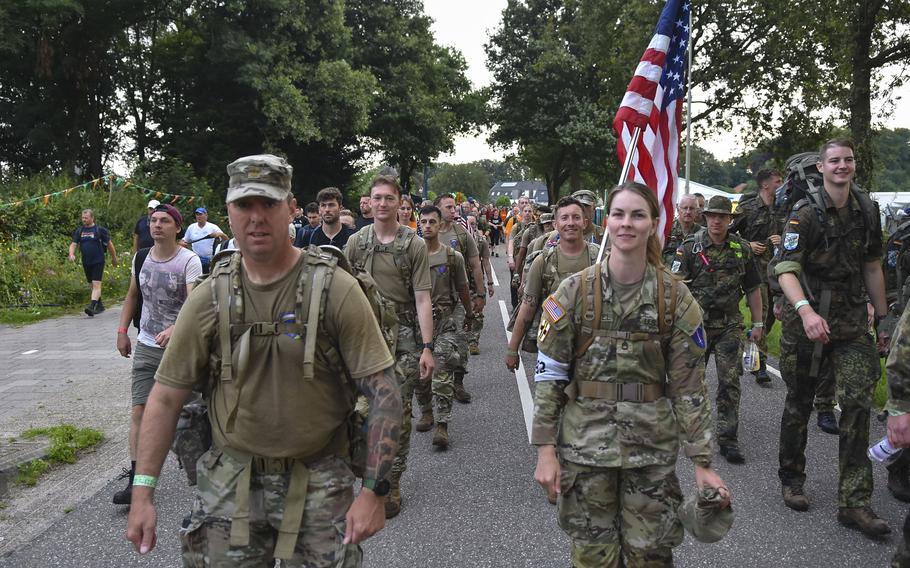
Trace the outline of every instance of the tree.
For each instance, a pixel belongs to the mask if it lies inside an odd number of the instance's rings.
[[[353,34],[353,66],[365,70],[377,78],[378,84],[373,94],[375,102],[366,134],[370,149],[382,154],[386,161],[397,166],[403,190],[412,191],[412,176],[422,164],[429,164],[439,153],[452,151],[454,135],[467,131],[481,119],[484,93],[472,91],[465,73],[467,66],[461,54],[454,50],[436,44],[430,29],[430,20],[423,12],[422,3],[416,0],[349,0],[346,4],[345,19]]]
[[[534,173],[546,181],[550,201],[555,202],[567,181],[573,190],[589,184],[596,189],[618,178],[612,119],[633,70],[650,37],[660,7],[648,2],[623,2],[616,0],[530,0],[523,2],[511,0],[503,13],[503,25],[493,33],[486,47],[488,65],[493,74],[491,120],[494,125],[491,142],[503,146],[518,145],[518,155]]]
[[[464,164],[448,164],[444,163],[436,165],[432,174],[428,179],[429,185],[438,195],[448,193],[454,195],[459,192],[483,201],[488,201],[489,191],[495,182],[490,174],[476,162]]]

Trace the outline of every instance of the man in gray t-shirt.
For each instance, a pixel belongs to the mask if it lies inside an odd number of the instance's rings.
[[[191,290],[194,282],[202,273],[201,259],[190,250],[178,246],[177,237],[182,225],[182,216],[173,206],[164,204],[155,208],[150,218],[150,230],[154,244],[139,264],[139,255],[134,256],[133,273],[128,294],[124,302],[117,334],[117,349],[125,358],[133,354],[131,423],[129,445],[132,465],[128,473],[124,470],[124,477],[129,476],[129,483],[125,489],[114,494],[114,504],[130,504],[133,477],[135,473],[136,450],[141,422],[146,402],[154,380],[154,376],[168,343],[179,312]],[[141,293],[142,301],[139,334],[134,352],[128,334],[128,327],[133,317]]]

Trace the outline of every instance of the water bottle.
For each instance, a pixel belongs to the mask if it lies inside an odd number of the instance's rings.
[[[748,340],[743,352],[743,359],[742,363],[744,371],[751,372],[759,370],[760,366],[760,360],[758,346],[750,340]],[[751,331],[750,330],[747,335],[751,339]]]
[[[902,451],[902,448],[895,448],[889,441],[887,435],[868,449],[868,455],[872,460],[877,461],[885,465],[888,465],[896,460]]]

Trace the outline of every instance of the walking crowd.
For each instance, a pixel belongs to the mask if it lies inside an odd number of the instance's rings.
[[[872,464],[867,454],[879,358],[887,356],[889,451],[910,446],[910,317],[901,313],[907,299],[910,239],[883,239],[877,206],[855,183],[853,143],[839,138],[788,162],[786,172],[762,170],[755,176],[759,191],[733,204],[727,197],[682,196],[669,238],[661,245],[658,202],[652,189],[630,181],[611,189],[603,206],[605,223],[597,223],[598,195],[582,189],[547,206],[521,197],[510,207],[494,207],[444,194],[431,201],[404,194],[394,176],[375,177],[353,216],[338,188],[323,188],[313,202],[300,209],[291,191],[292,166],[272,155],[245,156],[228,165],[227,209],[231,238],[199,207],[189,227],[175,207],[152,200],[135,230],[132,282],[120,318],[116,348],[133,359],[129,484],[113,500],[131,506],[126,536],[142,554],[156,545],[155,487],[166,455],[173,448],[198,493],[180,532],[185,566],[229,566],[360,566],[362,542],[408,505],[400,485],[407,468],[412,429],[433,433],[430,444],[438,451],[457,450],[460,439],[451,416],[480,394],[470,355],[480,354],[486,299],[494,295],[491,257],[507,256],[513,310],[504,366],[515,371],[522,351],[535,355],[532,443],[538,450],[534,476],[556,508],[559,527],[570,537],[572,566],[670,566],[685,529],[702,543],[720,540],[733,523],[732,492],[712,466],[716,453],[731,464],[743,464],[754,450],[738,438],[743,351],[761,353],[751,370],[758,385],[768,387],[768,336],[775,321],[781,322],[780,373],[788,392],[781,417],[778,472],[783,503],[797,512],[811,509],[805,488],[807,429],[813,407],[821,430],[839,436],[838,522],[879,539],[891,529],[871,508]],[[92,294],[89,317],[102,312],[100,281],[105,249],[117,260],[109,236],[87,209],[70,247],[70,260],[79,246]],[[889,464],[889,489],[896,498],[910,503],[910,457],[901,454]],[[696,490],[685,499],[675,473],[680,449],[693,464]],[[710,398],[704,369],[713,353],[717,372],[716,399]],[[906,542],[896,554],[893,566],[910,566]],[[134,350],[128,334],[131,323],[139,330]],[[411,424],[415,396],[420,418]],[[741,301],[750,315],[746,332]]]

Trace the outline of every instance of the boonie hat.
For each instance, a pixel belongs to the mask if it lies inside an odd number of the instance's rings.
[[[724,499],[719,490],[713,487],[706,487],[687,497],[677,510],[677,515],[684,527],[696,540],[706,543],[712,543],[720,541],[728,532],[734,522],[734,514],[730,503],[725,507],[720,506]]]
[[[292,168],[285,159],[269,154],[242,157],[227,166],[227,172],[229,176],[229,182],[226,199],[226,204],[245,197],[263,197],[275,200],[284,200],[291,194],[291,186]]]
[[[207,214],[207,209],[204,207],[200,207],[196,209],[195,208],[195,213],[198,214]]]
[[[148,202],[147,208],[152,209],[153,209],[157,208],[160,204],[159,200],[153,199]]]
[[[725,214],[730,215],[737,215],[740,213],[733,210],[732,203],[729,198],[717,195],[711,197],[703,211],[703,213]]]
[[[596,205],[597,201],[597,197],[593,191],[587,190],[579,190],[570,195],[575,199],[586,205]]]

